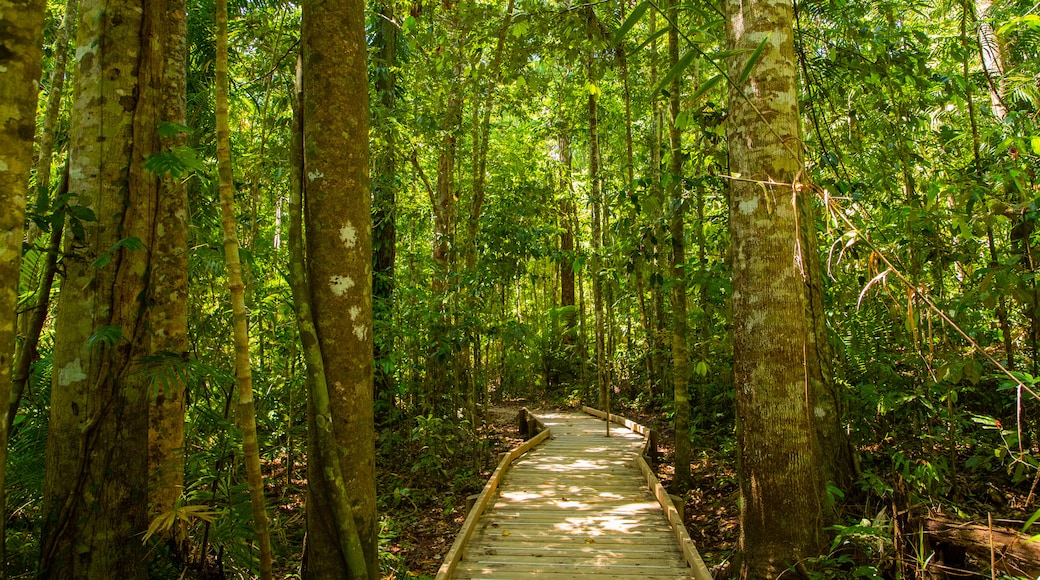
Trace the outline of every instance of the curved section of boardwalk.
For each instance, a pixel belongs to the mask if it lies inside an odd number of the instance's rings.
[[[624,427],[611,425],[610,438],[605,437],[605,421],[582,413],[542,413],[537,416],[551,432],[551,438],[522,456],[505,472],[494,497],[489,502],[450,577],[455,578],[573,578],[593,575],[612,578],[689,578],[693,576],[661,504],[649,488],[637,461],[644,445],[644,437]]]

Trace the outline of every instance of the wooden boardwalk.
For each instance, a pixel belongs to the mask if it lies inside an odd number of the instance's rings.
[[[610,437],[605,437],[605,421],[585,413],[544,413],[537,416],[547,430],[504,459],[477,501],[436,578],[579,578],[583,577],[709,580],[710,576],[679,520],[677,512],[642,458],[647,441],[640,426],[627,422],[631,428],[611,424]]]

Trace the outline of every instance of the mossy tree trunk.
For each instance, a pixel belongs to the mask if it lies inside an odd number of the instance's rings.
[[[32,161],[38,85],[41,73],[43,23],[46,3],[41,0],[0,0],[0,280],[4,280],[0,292],[0,401],[8,401],[11,390],[12,357],[15,351],[19,274],[26,200],[25,196]],[[0,423],[0,542],[5,538],[4,489],[4,468],[6,464],[9,421]],[[3,577],[3,549],[0,547],[0,577]]]
[[[346,490],[368,578],[378,578],[373,401],[372,254],[369,166],[369,130],[364,3],[359,0],[331,3],[309,0],[303,4],[303,178],[305,195],[307,274],[313,306],[313,316],[329,392],[328,410],[334,429],[342,476],[337,484]],[[349,566],[342,553],[344,522],[335,522],[329,475],[335,468],[323,461],[318,436],[309,440],[306,578],[321,579],[360,578],[358,566]],[[313,399],[309,412],[311,429],[320,428],[321,410]]]
[[[162,372],[163,379],[149,389],[150,404],[149,415],[149,501],[152,516],[172,510],[183,492],[185,455],[184,440],[186,394],[183,368],[178,368],[187,358],[188,252],[188,201],[187,188],[180,169],[157,175],[158,201],[156,222],[159,233],[152,255],[153,304],[149,330],[152,335],[150,353],[155,363],[171,369]],[[148,82],[163,89],[158,101],[158,123],[164,128],[159,143],[161,150],[169,152],[187,142],[187,134],[181,129],[186,121],[186,18],[187,10],[185,0],[157,0],[156,25],[164,48],[160,59],[150,71]]]
[[[790,566],[818,554],[823,544],[824,486],[816,421],[828,412],[818,404],[817,388],[821,362],[812,292],[815,237],[802,232],[804,197],[810,189],[801,184],[803,167],[792,24],[793,9],[790,0],[726,1],[728,48],[741,53],[728,59],[729,78],[738,81],[754,49],[764,46],[746,81],[730,88],[727,136],[730,154],[730,218],[733,270],[734,371],[741,500],[740,569],[741,578],[774,578]]]
[[[172,317],[164,295],[187,277],[178,264],[162,262],[168,252],[184,254],[176,231],[162,231],[172,223],[167,213],[178,210],[183,224],[187,214],[183,204],[166,198],[160,176],[144,166],[161,147],[157,127],[164,113],[164,98],[183,98],[183,84],[174,88],[163,83],[166,52],[179,46],[173,38],[183,34],[167,27],[167,3],[154,0],[141,3],[88,1],[81,3],[77,43],[76,92],[73,105],[69,169],[70,191],[78,193],[69,211],[79,222],[64,247],[65,281],[55,316],[54,368],[44,493],[44,519],[39,576],[45,578],[142,578],[146,575],[144,546],[128,539],[140,536],[147,527],[149,391],[157,374],[146,359],[165,346],[159,332]]]

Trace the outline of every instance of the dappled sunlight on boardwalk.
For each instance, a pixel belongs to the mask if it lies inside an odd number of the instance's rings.
[[[505,474],[488,508],[482,514],[454,572],[452,578],[570,578],[590,576],[613,578],[690,578],[692,573],[661,505],[649,488],[636,460],[645,444],[644,436],[623,427],[612,426],[609,438],[605,436],[605,422],[580,413],[548,413],[537,415],[552,433],[551,438],[519,458]]]

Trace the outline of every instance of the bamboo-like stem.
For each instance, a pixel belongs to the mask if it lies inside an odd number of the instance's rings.
[[[243,435],[243,447],[257,543],[260,551],[260,577],[264,580],[272,580],[272,559],[256,428],[249,346],[248,324],[236,221],[230,152],[228,108],[228,25],[227,0],[216,0],[216,21],[217,25],[215,81],[216,87],[216,154],[218,166],[218,185],[222,217],[223,241],[232,304],[236,375],[238,398],[237,420]]]

